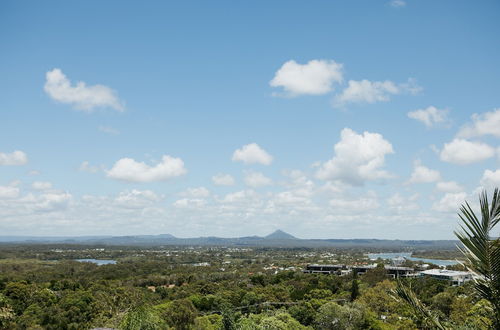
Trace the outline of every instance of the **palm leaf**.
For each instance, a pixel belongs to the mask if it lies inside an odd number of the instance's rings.
[[[411,285],[407,287],[398,279],[396,288],[397,289],[393,290],[393,297],[397,300],[402,300],[409,305],[412,309],[416,317],[422,321],[426,325],[442,330],[448,330],[449,328],[445,327],[440,321],[437,315],[435,314],[422,303],[418,298],[412,289]]]

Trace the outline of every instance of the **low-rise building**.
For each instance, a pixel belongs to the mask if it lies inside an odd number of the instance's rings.
[[[447,280],[453,285],[461,285],[468,281],[472,280],[473,276],[471,272],[461,271],[457,271],[442,269],[431,269],[420,272],[420,276],[430,277],[442,280]]]
[[[311,273],[332,274],[339,274],[340,276],[341,270],[347,270],[347,269],[346,265],[332,265],[322,264],[324,265],[316,264],[311,264],[306,266],[306,268],[302,271],[305,273]]]

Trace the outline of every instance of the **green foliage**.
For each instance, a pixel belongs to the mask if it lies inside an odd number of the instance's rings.
[[[308,328],[302,325],[289,314],[284,311],[280,310],[273,313],[263,314],[251,314],[247,317],[244,317],[239,320],[237,327],[237,329],[242,330],[262,330],[266,329],[281,330],[300,330]]]
[[[462,222],[461,230],[455,233],[458,238],[464,246],[462,252],[466,259],[465,265],[472,271],[481,276],[475,280],[475,288],[479,296],[491,303],[494,315],[494,325],[497,329],[500,328],[500,238],[491,237],[492,232],[500,221],[500,192],[497,187],[494,191],[490,205],[488,199],[487,193],[483,192],[480,197],[481,220],[477,217],[470,206],[467,202],[461,207],[459,216]]]
[[[10,304],[8,300],[4,295],[0,293],[0,329],[8,329],[15,316],[14,311]]]
[[[373,269],[371,269],[366,272],[363,276],[363,280],[371,286],[373,286],[382,281],[386,279],[387,279],[387,272],[385,269],[384,264],[380,263]]]
[[[324,330],[331,330],[336,329],[340,330],[361,329],[366,322],[364,312],[360,305],[348,305],[342,306],[331,301],[330,303],[324,304],[319,310],[314,320],[314,325],[315,329]]]
[[[402,304],[391,297],[390,292],[396,288],[395,281],[386,277],[385,270],[381,266],[359,277],[313,274],[305,274],[300,271],[300,265],[311,261],[309,255],[322,256],[323,250],[246,249],[238,250],[222,248],[171,248],[168,253],[159,248],[109,248],[109,252],[73,246],[62,252],[52,251],[62,247],[28,246],[11,248],[0,245],[0,329],[90,329],[94,328],[133,329],[218,329],[379,329],[384,330],[424,328],[425,324],[414,317],[408,305]],[[472,283],[459,287],[450,287],[445,281],[422,279],[411,280],[416,296],[427,306],[432,306],[444,324],[453,328],[484,329],[492,327],[493,307],[487,300],[477,300]],[[122,259],[115,265],[100,266],[60,259],[67,258],[101,256],[106,259],[118,255]],[[347,263],[365,257],[362,251],[330,251]],[[270,265],[281,267],[297,266],[297,271],[278,271],[266,268]],[[21,258],[34,255],[59,262]],[[209,262],[212,266],[195,267],[192,263]],[[1,259],[7,254],[18,257],[9,260]]]
[[[355,301],[358,297],[360,293],[359,288],[359,282],[357,278],[357,273],[354,269],[353,273],[353,277],[351,285],[350,300],[351,302]]]
[[[160,312],[162,318],[166,320],[169,326],[173,327],[178,330],[186,330],[191,328],[197,315],[197,311],[190,299],[181,299],[179,300],[175,300],[167,304],[160,305],[156,306],[156,310]]]
[[[195,318],[194,324],[192,328],[194,330],[216,330],[225,329],[223,326],[222,316],[217,314],[212,314],[210,315],[203,316]]]
[[[313,322],[316,314],[316,310],[315,310],[310,302],[301,302],[300,304],[293,306],[289,309],[289,312],[293,318],[294,318],[304,325],[311,325]]]
[[[154,308],[145,306],[141,306],[127,313],[123,320],[121,324],[121,330],[157,330],[168,329],[168,327],[162,319],[159,314]]]

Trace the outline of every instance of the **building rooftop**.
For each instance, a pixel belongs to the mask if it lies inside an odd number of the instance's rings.
[[[426,270],[421,272],[421,274],[428,275],[450,276],[461,276],[472,275],[472,273],[471,272],[463,271],[457,271],[442,269],[429,269],[431,270]]]

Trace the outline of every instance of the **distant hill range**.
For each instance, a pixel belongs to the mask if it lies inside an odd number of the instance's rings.
[[[299,239],[281,230],[276,231],[264,237],[256,236],[230,238],[214,237],[179,238],[169,234],[151,235],[117,236],[102,236],[58,237],[14,236],[0,236],[0,244],[73,244],[96,245],[133,246],[159,246],[163,245],[176,246],[222,246],[245,247],[275,247],[296,248],[303,247],[310,248],[325,247],[348,248],[378,248],[399,249],[403,248],[424,249],[454,249],[459,241],[451,240],[397,240],[375,239]]]

